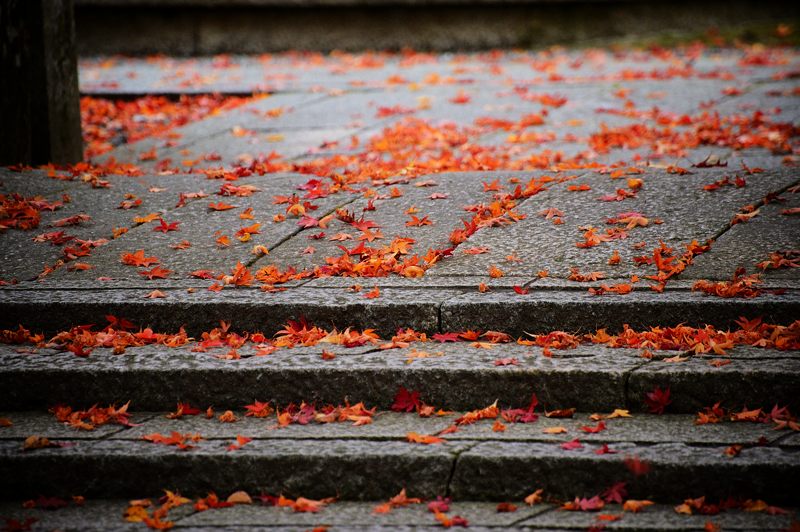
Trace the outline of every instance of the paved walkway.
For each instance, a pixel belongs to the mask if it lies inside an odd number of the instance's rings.
[[[71,168],[1,169],[0,294],[0,390],[0,421],[0,492],[5,497],[87,495],[87,507],[45,512],[2,503],[0,517],[36,517],[45,528],[119,527],[125,503],[92,499],[156,496],[161,488],[176,488],[197,499],[210,490],[367,500],[370,504],[336,502],[319,514],[293,514],[282,508],[243,506],[194,514],[169,512],[178,527],[269,526],[304,529],[319,524],[434,526],[436,517],[423,504],[374,517],[370,509],[405,487],[413,497],[454,496],[454,511],[475,526],[686,528],[786,528],[795,517],[742,511],[747,499],[790,506],[797,461],[800,287],[798,51],[755,47],[747,49],[618,52],[597,50],[463,55],[303,54],[182,60],[97,58],[80,65],[87,163]],[[633,499],[654,499],[658,504],[614,522],[595,513],[556,510],[574,496],[589,498],[624,480]],[[128,419],[105,408],[130,402],[136,428],[102,424],[92,432],[43,412],[57,404],[101,408],[116,421]],[[400,386],[420,393],[423,402],[461,414],[421,418],[413,400],[406,415],[393,412]],[[702,496],[738,501],[721,515],[676,514],[673,505]],[[361,424],[293,424],[362,401],[376,413],[334,411]],[[213,419],[163,419],[178,400],[214,410]],[[190,451],[141,439],[153,433],[174,444],[171,431],[203,436]],[[244,406],[256,399],[270,403],[269,420],[246,418]],[[552,497],[530,509],[521,499],[540,483]],[[541,402],[536,423],[520,423],[534,392]],[[30,436],[47,437],[55,447],[21,451]],[[489,419],[447,432],[466,411]],[[410,435],[444,437],[444,443],[414,444]],[[517,513],[496,513],[502,500],[521,505]],[[254,439],[235,452],[226,450],[238,435]],[[619,408],[634,418],[606,417]],[[238,421],[220,424],[228,409]],[[714,513],[700,502],[692,513]]]

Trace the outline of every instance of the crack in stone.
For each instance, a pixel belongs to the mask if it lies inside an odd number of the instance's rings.
[[[305,229],[300,228],[279,240],[278,242],[269,248],[270,254],[278,248],[285,243],[302,233]],[[360,199],[358,196],[354,196],[353,198],[332,208],[323,214],[320,218],[334,214],[336,211],[349,205]],[[266,255],[260,255],[247,261],[245,264],[248,268],[253,266]]]
[[[514,521],[508,525],[509,528],[520,525],[526,521],[537,518],[545,514],[553,512],[559,509],[560,507],[556,505],[552,505],[544,508],[543,510],[535,514],[526,516]]]
[[[632,400],[630,396],[630,379],[634,372],[653,362],[653,359],[644,359],[644,361],[634,367],[623,373],[623,399],[625,408],[629,411],[632,407]]]
[[[800,185],[800,178],[794,182],[790,183],[774,192],[769,193],[766,195],[773,195],[777,196],[785,192],[792,187]],[[714,235],[711,238],[711,240],[716,241],[717,240],[736,225],[729,222]],[[761,198],[761,199],[752,204],[757,208],[767,205],[765,198]],[[710,251],[713,251],[713,245],[712,248]]]
[[[457,469],[457,465],[461,454],[470,450],[476,446],[480,444],[480,442],[473,442],[475,443],[465,445],[459,450],[454,451],[454,455],[452,463],[451,470],[446,483],[445,492],[445,497],[450,497],[451,493],[452,483]]]

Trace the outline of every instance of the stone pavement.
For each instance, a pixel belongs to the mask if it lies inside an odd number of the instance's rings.
[[[800,386],[800,221],[798,51],[790,48],[686,49],[677,50],[502,52],[466,55],[388,54],[287,54],[255,57],[84,59],[80,68],[88,163],[71,168],[1,169],[0,304],[0,421],[0,490],[5,498],[87,495],[86,505],[49,512],[2,503],[0,517],[36,517],[43,528],[142,527],[122,520],[123,498],[156,497],[166,488],[194,497],[240,490],[316,498],[341,497],[319,514],[248,505],[196,514],[183,505],[169,513],[176,527],[305,529],[316,525],[432,527],[437,519],[423,504],[373,516],[371,508],[407,487],[410,497],[450,496],[473,527],[702,529],[707,522],[731,529],[787,528],[795,518],[768,505],[798,506],[793,480],[798,464],[796,411]],[[590,499],[617,482],[626,482],[629,497],[659,503],[617,521],[599,521],[595,512],[557,510],[575,497]],[[45,413],[56,405],[86,409],[130,402],[134,428],[102,423],[89,432],[73,419]],[[399,387],[418,392],[425,403],[461,414],[428,417],[393,412]],[[191,451],[144,441],[142,436],[175,432],[203,437]],[[364,423],[301,423],[362,401],[377,413],[338,413]],[[216,410],[211,418],[164,419],[178,401]],[[496,400],[500,409],[521,409],[446,431],[464,413],[484,412]],[[734,497],[721,514],[698,502],[692,516],[675,513],[673,505],[703,495],[713,504]],[[244,418],[243,406],[257,399],[269,403],[269,419]],[[534,392],[540,403],[537,422],[519,423]],[[46,436],[55,447],[21,451],[29,436]],[[410,444],[409,433],[444,437],[445,443]],[[541,486],[546,502],[529,508],[521,499]],[[633,418],[589,419],[589,415],[625,409]],[[253,440],[234,452],[226,448],[239,434]],[[742,512],[748,500],[767,500],[760,512]],[[515,513],[496,513],[496,502],[520,504]],[[603,513],[622,515],[613,498]],[[173,97],[217,91],[222,96]],[[226,410],[239,421],[219,423]]]

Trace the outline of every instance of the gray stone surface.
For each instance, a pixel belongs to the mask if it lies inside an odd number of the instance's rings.
[[[698,278],[714,278],[721,267],[729,268],[744,267],[749,273],[762,272],[767,280],[799,279],[800,271],[796,268],[788,268],[760,270],[756,265],[769,259],[769,255],[774,252],[800,250],[800,216],[780,214],[784,210],[800,207],[800,193],[786,192],[780,196],[784,201],[766,204],[760,208],[760,214],[747,223],[734,225],[716,241],[710,253],[698,257],[695,264],[687,273],[687,277]]]
[[[684,323],[697,326],[707,324],[729,328],[739,316],[762,316],[767,320],[790,324],[798,314],[798,296],[792,290],[780,295],[766,294],[750,299],[724,299],[693,292],[666,292],[658,295],[648,290],[636,290],[624,296],[611,295],[598,297],[585,292],[551,291],[535,291],[535,285],[528,295],[520,295],[510,291],[495,291],[484,294],[465,294],[445,301],[441,308],[441,326],[443,330],[459,330],[471,328],[488,329],[501,329],[517,334],[525,332],[542,333],[557,329],[571,331],[591,331],[605,327],[616,331],[626,324],[634,328]]]
[[[0,417],[10,420],[13,424],[7,427],[0,428],[0,440],[23,440],[32,435],[42,436],[49,439],[80,440],[94,440],[106,438],[120,432],[128,433],[131,429],[113,423],[97,426],[92,430],[80,430],[58,421],[53,414],[47,414],[39,412],[0,412]],[[155,414],[135,412],[131,415],[130,422],[136,426],[152,419]]]
[[[615,482],[626,481],[630,497],[670,501],[683,499],[675,493],[678,485],[681,492],[703,494],[712,499],[734,496],[747,492],[753,497],[773,499],[776,504],[792,502],[792,482],[787,475],[798,466],[796,452],[769,447],[752,447],[733,459],[724,454],[724,447],[710,446],[695,447],[679,443],[638,446],[622,443],[612,446],[616,454],[596,455],[599,445],[586,443],[581,449],[565,450],[559,446],[536,443],[484,442],[473,447],[459,455],[450,491],[457,498],[472,498],[519,499],[527,495],[532,485],[542,487],[548,492],[561,497],[592,496]],[[624,464],[633,455],[650,465],[649,473],[635,478]]]
[[[541,357],[541,349],[509,345],[475,348],[467,344],[427,344],[402,349],[380,350],[366,346],[350,350],[322,344],[315,347],[281,350],[267,356],[250,356],[251,348],[241,348],[239,360],[223,360],[228,348],[195,354],[188,347],[172,349],[155,346],[128,348],[124,355],[114,355],[107,349],[96,349],[85,359],[68,352],[56,354],[43,349],[39,354],[18,353],[14,348],[3,348],[0,382],[7,391],[2,403],[6,409],[43,408],[58,403],[88,406],[96,402],[121,404],[132,399],[136,409],[168,409],[181,399],[203,407],[212,404],[218,408],[239,408],[255,399],[286,402],[315,401],[338,404],[347,399],[388,408],[399,386],[421,391],[423,400],[436,406],[451,409],[479,409],[497,400],[504,406],[526,406],[533,392],[547,408],[576,408],[587,411],[610,411],[617,408],[645,411],[642,396],[656,387],[671,387],[673,400],[668,411],[693,413],[720,400],[730,409],[743,406],[771,408],[773,401],[796,409],[796,383],[800,369],[797,358],[770,356],[771,351],[764,351],[761,358],[734,358],[732,363],[716,369],[700,358],[677,364],[640,358],[638,350],[611,349],[599,346],[584,346],[568,351],[553,350],[553,358]],[[338,353],[336,359],[324,361],[320,355],[323,349]],[[495,360],[516,359],[518,364],[496,365]]]
[[[463,449],[461,444],[413,447],[407,442],[333,441],[309,441],[256,440],[233,452],[225,450],[229,442],[201,440],[194,449],[179,452],[173,447],[141,441],[108,440],[93,442],[84,441],[71,446],[22,452],[18,442],[0,442],[0,492],[5,497],[34,496],[46,485],[51,492],[62,493],[82,492],[87,496],[133,496],[172,488],[188,495],[205,495],[208,491],[229,492],[239,489],[262,490],[272,493],[299,494],[312,498],[337,496],[349,500],[389,499],[407,485],[421,496],[430,497],[445,493],[455,453]]]
[[[729,187],[716,191],[713,209],[705,209],[711,193],[703,190],[702,186],[720,179],[728,173],[714,169],[700,170],[691,175],[678,175],[656,172],[630,176],[642,179],[644,184],[637,197],[618,202],[596,201],[603,195],[614,195],[617,188],[625,188],[625,178],[614,180],[605,175],[572,173],[578,178],[551,187],[521,203],[518,210],[528,218],[503,228],[492,228],[477,232],[463,247],[489,247],[489,253],[471,256],[458,253],[433,270],[432,275],[486,274],[491,264],[499,264],[505,256],[514,253],[520,257],[521,262],[502,268],[508,274],[529,275],[532,280],[540,270],[547,270],[552,277],[567,278],[572,267],[578,267],[582,273],[602,270],[608,278],[628,278],[633,275],[643,278],[656,272],[655,266],[639,267],[633,261],[633,257],[651,255],[662,241],[680,255],[692,240],[704,243],[726,229],[731,219],[744,206],[758,201],[770,192],[779,190],[797,180],[793,172],[785,170],[751,176],[746,188]],[[620,213],[638,212],[651,221],[647,227],[635,227],[629,230],[627,238],[603,243],[586,249],[577,248],[576,243],[584,242],[582,226],[595,226],[601,235],[612,226],[605,222]],[[551,207],[563,212],[563,224],[556,225],[538,213]],[[730,278],[736,266],[714,262],[717,271],[711,278]],[[621,259],[620,265],[610,266],[606,263],[614,250],[619,252]],[[592,190],[573,192],[566,190],[569,185],[589,185]],[[664,220],[662,224],[653,224],[654,219]],[[589,287],[600,283],[586,283]]]
[[[320,525],[357,530],[437,530],[433,516],[427,509],[425,504],[413,504],[386,514],[376,514],[372,511],[382,501],[360,502],[337,501],[317,513],[297,513],[288,508],[254,505],[239,505],[229,508],[197,512],[188,510],[186,505],[170,511],[169,518],[178,530],[205,531],[211,530],[228,531],[238,530],[301,531]],[[729,510],[714,516],[690,516],[677,514],[671,505],[656,504],[639,513],[623,513],[620,505],[612,504],[606,506],[600,513],[622,516],[620,520],[610,523],[611,529],[632,530],[701,530],[708,521],[721,525],[726,530],[780,530],[791,524],[791,516],[771,516],[766,514]],[[598,521],[596,512],[561,512],[556,505],[542,503],[530,508],[519,501],[512,501],[519,507],[515,513],[497,513],[495,503],[456,501],[451,504],[450,516],[459,515],[467,519],[471,530],[489,530],[507,527],[542,530],[584,530]],[[142,523],[125,523],[121,516],[129,504],[124,500],[89,500],[81,507],[70,507],[54,511],[21,508],[21,501],[0,503],[0,515],[16,518],[32,517],[38,520],[32,529],[52,530],[142,530]]]
[[[745,359],[732,359],[731,363],[717,368],[710,366],[708,358],[696,357],[685,362],[675,363],[656,361],[633,371],[628,381],[627,398],[630,405],[643,400],[645,393],[652,391],[660,383],[668,383],[674,402],[667,408],[674,408],[678,411],[699,410],[718,401],[734,401],[728,407],[771,407],[767,403],[782,403],[776,398],[780,397],[792,405],[792,409],[797,410],[800,404],[789,390],[797,390],[800,385],[800,361],[793,359],[760,359],[756,365]]]
[[[165,413],[134,412],[131,420],[135,426],[126,429],[116,425],[105,425],[91,432],[79,431],[58,423],[53,416],[32,412],[18,412],[0,413],[0,417],[11,419],[14,425],[0,429],[0,439],[21,441],[33,434],[64,440],[90,439],[139,440],[146,434],[158,433],[169,434],[173,431],[201,434],[205,439],[233,442],[238,434],[261,440],[351,440],[402,441],[410,431],[420,434],[435,434],[452,425],[464,412],[455,412],[424,418],[414,413],[401,413],[379,410],[368,425],[354,426],[351,422],[295,424],[278,428],[275,413],[266,418],[246,417],[244,408],[233,409],[238,421],[223,424],[216,418],[222,411],[218,408],[211,420],[202,415],[186,416],[180,419],[168,419]],[[696,425],[695,416],[682,414],[658,415],[633,413],[628,417],[604,419],[605,428],[596,433],[587,432],[583,427],[596,428],[599,424],[584,412],[578,412],[571,418],[546,417],[546,408],[538,407],[539,418],[533,423],[505,423],[505,431],[493,431],[494,420],[483,420],[473,424],[460,426],[458,430],[443,437],[450,443],[481,441],[564,443],[575,438],[592,443],[636,443],[640,444],[683,443],[695,445],[710,444],[718,445],[753,444],[762,438],[770,444],[784,448],[798,448],[800,444],[789,432],[776,432],[770,423],[727,422]],[[545,432],[561,426],[566,432]],[[201,411],[207,405],[200,403]]]
[[[99,532],[104,530],[141,531],[143,524],[126,522],[122,516],[128,506],[128,501],[103,499],[99,500],[87,499],[83,506],[77,506],[71,503],[66,507],[53,510],[37,508],[27,509],[22,507],[23,501],[17,500],[12,501],[4,500],[0,505],[0,517],[7,519],[14,519],[23,522],[29,517],[36,520],[32,525],[31,530],[54,530],[73,531],[86,530]],[[172,515],[179,517],[187,512],[182,508],[174,510]],[[64,497],[68,500],[67,494],[57,494],[48,493],[47,496],[57,496]],[[5,525],[5,521],[0,520]]]
[[[234,452],[225,450],[232,440],[199,440],[194,448],[184,451],[139,440],[68,441],[69,446],[21,452],[19,441],[0,441],[0,487],[5,496],[37,493],[44,484],[54,493],[82,492],[88,496],[130,496],[175,488],[188,495],[202,495],[211,490],[224,493],[239,489],[317,498],[337,495],[344,500],[371,500],[388,498],[404,487],[425,498],[448,492],[457,500],[519,500],[540,486],[551,496],[568,499],[596,494],[616,482],[627,481],[630,497],[672,502],[701,493],[713,500],[729,496],[766,499],[775,504],[792,504],[792,478],[797,472],[797,449],[768,446],[746,448],[735,459],[725,455],[726,445],[712,444],[659,443],[644,446],[629,442],[610,443],[611,454],[598,455],[599,443],[585,441],[579,449],[567,450],[558,443],[495,441],[472,442],[464,441],[424,446],[400,441],[255,439]],[[649,473],[635,478],[628,470],[625,462],[634,456],[649,465]]]
[[[702,530],[708,522],[720,526],[722,530],[776,530],[781,529],[791,522],[792,518],[786,515],[772,516],[762,513],[745,512],[740,510],[728,510],[716,515],[686,515],[676,513],[672,505],[663,505],[657,504],[637,513],[623,512],[620,505],[606,505],[601,513],[622,516],[619,521],[608,523],[608,528],[614,530]],[[555,509],[541,514],[519,525],[525,527],[551,529],[583,529],[601,524],[595,512],[568,512]]]

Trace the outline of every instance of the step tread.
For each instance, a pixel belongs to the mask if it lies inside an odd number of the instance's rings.
[[[302,441],[323,443],[332,440],[350,440],[383,442],[404,441],[408,433],[436,434],[452,425],[464,412],[455,412],[445,416],[421,417],[414,413],[377,411],[368,425],[356,426],[351,422],[293,424],[279,428],[275,413],[266,418],[246,417],[243,409],[236,409],[236,422],[222,423],[217,418],[222,412],[217,410],[213,419],[207,419],[204,415],[186,416],[180,419],[168,419],[165,412],[132,412],[131,421],[135,426],[128,428],[114,424],[106,424],[89,431],[76,429],[55,419],[52,414],[40,412],[0,412],[0,417],[11,420],[11,426],[0,429],[0,439],[9,453],[17,443],[34,434],[56,440],[80,442],[79,450],[90,441],[140,441],[144,435],[156,433],[168,434],[174,431],[200,434],[208,444],[209,449],[217,449],[220,440],[228,445],[239,435],[277,445],[283,442]],[[596,427],[599,422],[591,419],[589,413],[578,412],[571,418],[548,418],[542,412],[534,423],[504,423],[505,429],[501,432],[492,430],[494,420],[482,420],[473,424],[460,426],[458,431],[442,436],[446,441],[445,449],[463,442],[529,443],[558,444],[579,438],[581,442],[602,443],[660,444],[675,443],[700,446],[720,446],[754,443],[763,438],[771,444],[790,449],[800,446],[800,434],[777,430],[773,423],[724,421],[719,423],[696,424],[694,415],[670,414],[661,415],[633,414],[628,418],[604,419],[606,429],[596,433],[585,432],[581,427]],[[566,431],[560,434],[544,432],[560,426]]]
[[[318,498],[336,495],[348,500],[388,497],[405,486],[429,497],[449,493],[461,500],[497,500],[521,498],[533,478],[561,497],[583,496],[619,481],[629,482],[632,497],[671,501],[680,496],[718,496],[769,497],[782,502],[789,500],[792,480],[800,471],[800,433],[774,430],[773,423],[725,423],[697,426],[691,416],[639,416],[604,420],[608,428],[596,434],[583,433],[581,426],[597,427],[584,413],[573,419],[541,418],[533,423],[505,423],[505,432],[494,432],[494,420],[486,420],[444,436],[444,443],[425,445],[408,442],[408,433],[437,434],[454,423],[455,415],[444,418],[420,418],[417,414],[380,413],[372,424],[358,427],[349,422],[275,428],[275,419],[243,419],[230,423],[193,417],[167,421],[162,413],[137,413],[133,417],[136,427],[115,431],[115,426],[88,439],[40,413],[9,413],[13,426],[3,429],[0,448],[0,493],[34,493],[44,485],[66,492],[85,490],[87,495],[134,496],[136,491],[150,492],[165,488],[203,494],[206,490],[264,489],[274,492],[299,493]],[[203,438],[188,449],[145,441],[142,436],[155,433],[170,436],[174,430],[182,434],[199,433]],[[52,436],[58,446],[24,451],[22,440],[33,433]],[[239,434],[253,439],[236,449],[229,449]],[[544,429],[562,425],[567,433],[545,434]],[[632,459],[648,465],[645,473],[635,471]],[[732,457],[733,445],[741,445]],[[677,495],[674,486],[686,491]]]
[[[175,530],[218,530],[225,529],[250,530],[257,526],[259,530],[301,530],[323,525],[331,525],[335,531],[340,525],[355,530],[395,530],[399,527],[410,527],[416,530],[441,530],[426,504],[414,504],[383,514],[374,513],[374,508],[384,501],[366,502],[337,501],[326,506],[318,513],[295,512],[291,509],[255,504],[196,512],[187,505],[170,510],[169,520],[175,523]],[[721,526],[722,530],[778,530],[787,528],[796,514],[797,508],[787,508],[789,515],[771,515],[732,509],[713,515],[686,515],[676,513],[673,505],[655,504],[638,513],[623,512],[620,504],[608,504],[601,513],[621,516],[620,520],[612,523],[614,529],[645,530],[702,530],[707,521]],[[529,506],[520,501],[514,501],[518,509],[514,512],[499,513],[496,503],[457,501],[450,504],[449,516],[459,515],[469,521],[469,530],[501,527],[514,525],[534,529],[550,529],[583,530],[600,522],[597,517],[599,512],[561,512],[557,505],[545,503]],[[54,530],[123,530],[140,531],[145,529],[142,523],[128,523],[122,517],[129,504],[127,500],[88,499],[82,507],[70,506],[54,511],[36,508],[23,509],[20,501],[0,501],[0,515],[22,520],[28,516],[37,519],[33,529]]]

